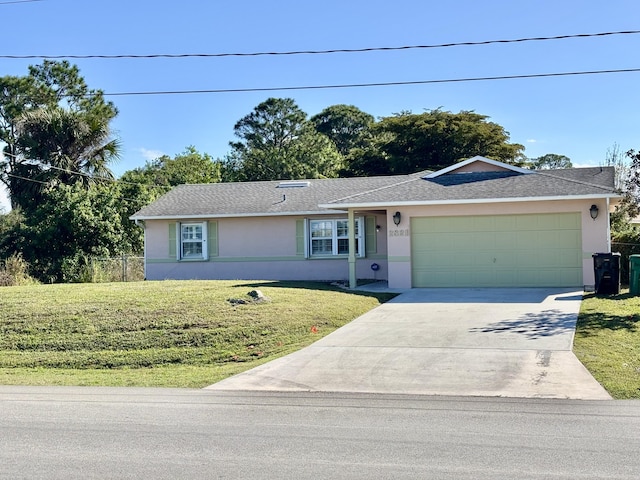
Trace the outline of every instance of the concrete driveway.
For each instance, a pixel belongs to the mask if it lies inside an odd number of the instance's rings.
[[[206,388],[220,390],[309,391],[408,394],[603,399],[612,398],[593,378],[571,351],[582,292],[563,289],[492,289],[412,289],[367,313],[310,346],[294,353],[222,381]]]

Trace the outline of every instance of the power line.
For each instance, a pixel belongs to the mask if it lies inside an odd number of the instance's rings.
[[[483,81],[538,78],[572,76],[585,75],[627,73],[640,72],[640,68],[632,68],[628,69],[599,70],[533,74],[459,78],[411,81],[382,82],[368,83],[340,84],[301,86],[277,87],[237,88],[227,89],[178,90],[156,91],[142,91],[101,93],[105,96],[131,96],[156,95],[201,94],[226,93],[259,92],[334,89],[371,87],[402,86],[447,83],[455,83]]]
[[[419,45],[410,45],[390,47],[374,47],[347,49],[307,50],[264,52],[208,53],[164,54],[126,54],[104,55],[0,55],[1,59],[141,59],[164,58],[190,58],[194,57],[202,58],[240,57],[277,56],[310,55],[344,53],[357,53],[383,51],[393,51],[419,49],[428,49],[467,46],[475,46],[495,44],[521,43],[526,42],[560,40],[576,38],[584,38],[639,34],[640,30],[630,30],[626,31],[619,31],[562,35],[542,37],[531,37],[512,39],[504,39],[480,41],[444,43],[439,44]],[[28,0],[32,1],[42,1],[40,0]]]
[[[0,2],[0,5],[17,4],[22,3],[26,3],[39,2],[44,0],[15,0],[13,1],[6,1]]]
[[[39,162],[31,164],[44,167],[47,169],[52,169],[71,174],[83,176],[95,180],[100,180],[112,183],[117,183],[122,185],[141,186],[152,188],[168,188],[170,185],[149,184],[140,182],[127,182],[120,179],[101,176],[79,171],[76,171]],[[8,176],[29,181],[39,182],[37,183],[47,184],[47,182],[37,180],[19,176],[14,174],[6,173]],[[22,158],[18,155],[16,155],[7,153],[3,153],[3,155],[17,159]]]
[[[45,185],[49,185],[49,182],[34,179],[21,176],[13,174],[7,173],[5,174],[9,177],[10,177],[23,180],[26,181],[37,183]]]
[[[58,187],[62,185],[62,184],[53,185],[49,182],[39,180],[8,173],[6,173],[7,176],[29,182],[41,184],[47,186],[54,187]],[[139,202],[139,199],[133,199],[125,197],[119,197],[120,201],[121,200],[133,202]],[[98,196],[99,195],[113,196],[108,192],[98,192]],[[91,177],[94,178],[101,178],[99,177]],[[136,185],[143,185],[141,184],[133,184]]]

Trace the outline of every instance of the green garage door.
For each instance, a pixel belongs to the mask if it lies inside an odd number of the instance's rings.
[[[581,221],[579,213],[509,215],[411,218],[412,283],[414,287],[497,287],[582,286],[582,260]]]

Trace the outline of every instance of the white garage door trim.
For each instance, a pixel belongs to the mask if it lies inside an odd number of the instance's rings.
[[[580,212],[569,213],[432,217],[415,217],[411,219],[411,255],[413,287],[507,287],[582,286],[582,230]]]

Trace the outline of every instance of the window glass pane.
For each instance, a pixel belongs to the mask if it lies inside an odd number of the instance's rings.
[[[315,221],[311,223],[311,238],[332,238],[333,222],[329,221]]]
[[[347,237],[348,235],[348,221],[343,220],[339,220],[335,223],[337,223],[337,236],[340,237]]]
[[[314,239],[311,243],[312,248],[311,255],[330,255],[333,253],[332,248],[332,239]]]
[[[202,240],[202,225],[182,225],[182,240]]]
[[[349,252],[348,239],[338,239],[338,254],[348,254]],[[356,254],[359,254],[359,241],[356,237],[355,241],[356,245]]]
[[[338,254],[348,254],[349,251],[348,246],[348,239],[338,239]]]
[[[183,257],[187,258],[188,257],[202,257],[202,242],[183,242]]]

